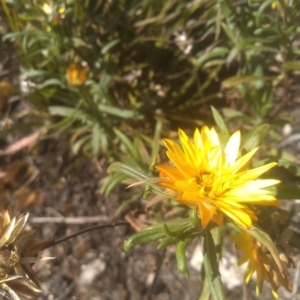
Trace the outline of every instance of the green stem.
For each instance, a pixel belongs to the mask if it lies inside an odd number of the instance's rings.
[[[220,229],[216,227],[211,230],[207,228],[205,231],[203,238],[203,251],[205,276],[207,279],[210,288],[210,292],[213,300],[225,300],[226,298],[224,292],[220,274],[218,269],[218,265],[220,254],[220,248],[221,236],[219,230]]]
[[[203,284],[203,286],[201,292],[201,293],[198,300],[209,300],[211,295],[210,291],[210,287],[207,277],[205,277]]]

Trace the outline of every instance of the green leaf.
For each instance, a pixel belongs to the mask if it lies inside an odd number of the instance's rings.
[[[251,120],[251,117],[247,115],[246,116],[243,112],[235,110],[236,109],[227,108],[223,108],[222,111],[223,114],[226,119],[238,119]]]
[[[228,78],[222,82],[223,89],[224,88],[229,88],[239,84],[250,83],[255,83],[261,81],[270,81],[273,79],[272,77],[262,76],[244,75],[246,76],[233,76]]]
[[[134,160],[138,161],[140,160],[140,156],[137,150],[137,149],[131,140],[122,132],[119,129],[115,128],[114,127],[114,131],[117,137],[121,140],[122,144],[126,147],[126,149],[129,154]]]
[[[189,277],[189,273],[188,269],[186,265],[186,256],[185,252],[187,247],[190,243],[193,240],[191,239],[186,239],[182,241],[179,241],[176,246],[176,253],[177,267],[180,272],[187,277]]]
[[[74,154],[78,154],[83,145],[87,143],[91,139],[91,135],[87,135],[85,136],[84,136],[75,142],[72,146],[72,150]]]
[[[68,107],[62,106],[49,106],[48,109],[49,113],[52,115],[64,117],[74,116],[76,112],[76,109]]]
[[[93,156],[97,156],[99,152],[100,148],[101,140],[101,135],[103,134],[100,127],[98,123],[97,123],[93,126],[92,131],[92,150]]]
[[[50,78],[52,79],[48,79],[44,81],[43,82],[43,83],[37,85],[38,90],[39,89],[42,89],[49,86],[58,86],[63,87],[63,84],[59,79],[55,78]]]
[[[236,58],[240,53],[242,49],[243,45],[244,47],[243,42],[241,46],[241,43],[240,43],[236,45],[231,49],[231,50],[226,60],[227,66],[231,66],[230,65]]]
[[[224,22],[222,22],[221,25],[224,31],[227,36],[231,41],[234,44],[238,43],[237,42],[237,37],[234,31],[229,27],[232,27],[228,25]]]
[[[3,42],[9,39],[21,36],[25,34],[27,32],[23,31],[21,32],[14,32],[5,34],[2,39]]]
[[[151,158],[147,148],[144,142],[139,138],[135,138],[134,143],[134,145],[136,149],[138,154],[137,159],[137,163],[139,163],[141,167],[145,166],[146,164],[147,168],[151,163]]]
[[[204,251],[203,256],[205,275],[209,283],[211,295],[213,300],[225,300],[226,298],[224,292],[220,274],[218,268],[218,263],[216,247],[209,229],[206,229],[203,238],[203,247]]]
[[[271,126],[268,124],[262,124],[256,128],[250,137],[245,143],[242,148],[244,149],[248,152],[261,145],[262,142],[265,138],[271,129]]]
[[[277,166],[279,167],[283,167],[293,174],[298,177],[300,177],[300,166],[288,160],[282,158],[278,160],[278,162]]]
[[[286,200],[290,200],[299,199],[300,193],[300,185],[278,185],[274,187],[270,190],[275,190],[275,197],[278,199]]]
[[[152,138],[151,157],[154,162],[160,148],[160,144],[159,141],[161,137],[161,134],[163,125],[163,121],[160,119],[158,119],[156,123],[153,139]]]
[[[174,237],[170,237],[172,236],[168,237],[167,237],[163,239],[160,243],[157,248],[159,250],[164,248],[168,246],[176,244],[178,242],[178,238]]]
[[[110,174],[118,172],[119,173],[125,174],[132,178],[134,178],[138,180],[144,180],[149,178],[146,174],[133,168],[123,163],[119,162],[114,162],[116,163],[111,164],[107,170],[108,173]]]
[[[101,132],[100,145],[101,150],[103,153],[107,153],[108,149],[108,144],[109,144],[107,132],[103,129],[105,128],[101,128]]]
[[[188,219],[179,218],[181,219],[176,219],[154,225],[147,228],[133,235],[128,239],[124,243],[124,250],[129,251],[134,246],[138,244],[144,244],[158,240],[165,237],[168,238],[170,233],[174,237],[181,235],[187,228],[192,227]],[[166,231],[166,227],[169,232],[168,234]]]
[[[165,233],[159,228],[156,228],[150,227],[148,228],[135,234],[128,239],[124,241],[124,250],[127,252],[132,249],[132,247],[138,244],[146,244],[151,242],[156,241],[164,237]]]
[[[31,70],[25,70],[23,73],[24,76],[28,78],[36,77],[41,76],[49,76],[53,77],[53,74],[47,71],[41,70],[29,69]]]
[[[116,174],[113,175],[115,176],[110,176],[106,177],[102,185],[101,184],[100,193],[102,194],[106,197],[110,194],[114,187],[115,187],[119,184],[125,179],[129,177],[125,174],[119,173]]]
[[[98,109],[102,112],[109,114],[125,119],[132,119],[139,120],[143,119],[143,115],[137,113],[136,111],[132,110],[115,107],[110,106],[102,104],[98,104]]]
[[[217,110],[212,106],[211,107],[211,108],[213,115],[215,121],[218,127],[220,128],[222,136],[225,140],[226,143],[229,140],[230,136],[228,129],[225,122],[223,118]]]
[[[118,39],[116,39],[112,41],[105,45],[101,50],[101,54],[105,55],[103,54],[105,54],[118,43],[121,41]]]
[[[191,208],[191,211],[189,217],[190,221],[193,225],[194,226],[198,228],[200,227],[200,221],[197,209],[195,208]]]
[[[211,295],[209,281],[208,282],[208,277],[205,277],[204,280],[202,287],[201,294],[199,298],[199,300],[209,300]]]
[[[213,58],[220,57],[221,57],[229,52],[228,48],[224,47],[215,47],[210,51],[206,53],[202,53],[200,54],[198,59],[195,62],[195,63],[197,67],[201,67],[205,62]]]

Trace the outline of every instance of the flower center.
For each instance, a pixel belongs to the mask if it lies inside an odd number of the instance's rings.
[[[215,175],[214,174],[210,172],[204,171],[205,172],[200,172],[198,177],[196,179],[197,184],[201,187],[201,191],[206,192],[204,193],[208,193],[212,190],[214,179],[215,179]]]
[[[4,267],[9,268],[13,267],[15,264],[19,262],[20,258],[20,257],[19,253],[15,247],[11,248],[12,247],[6,247],[4,246],[0,251],[0,267]]]

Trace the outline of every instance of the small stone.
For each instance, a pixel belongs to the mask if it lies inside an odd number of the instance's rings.
[[[293,129],[291,125],[291,124],[288,123],[284,125],[282,129],[282,133],[284,137],[285,135],[285,137],[290,135],[292,133]]]
[[[102,260],[98,258],[93,260],[87,264],[81,266],[81,272],[78,279],[78,284],[87,285],[91,285],[96,277],[100,275],[104,271],[106,267],[106,263]]]

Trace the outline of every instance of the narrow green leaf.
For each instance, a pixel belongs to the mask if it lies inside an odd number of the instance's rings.
[[[229,140],[230,136],[228,129],[225,122],[223,118],[217,110],[212,106],[211,107],[211,108],[213,115],[215,121],[217,125],[220,129],[223,137],[226,143]]]
[[[149,178],[147,175],[123,163],[119,162],[114,162],[116,163],[111,164],[107,170],[108,173],[111,174],[117,172],[125,174],[132,178],[134,178],[138,180],[144,180]]]
[[[135,27],[139,27],[147,25],[155,22],[159,20],[160,18],[160,16],[154,16],[156,17],[152,17],[145,19],[144,19],[135,23],[134,25]]]
[[[300,195],[300,185],[279,185],[272,188],[275,190],[275,195],[277,199],[288,200],[290,200],[299,199]]]
[[[201,293],[198,300],[209,300],[211,295],[209,281],[208,282],[208,278],[207,275],[204,279],[203,285],[202,288]]]
[[[223,23],[222,21],[221,26],[227,36],[231,41],[233,44],[237,44],[236,43],[237,36],[236,35],[230,27],[231,26],[227,25],[224,21]]]
[[[23,31],[19,32],[13,32],[5,34],[2,39],[3,42],[12,38],[18,37],[23,35],[27,32],[26,31]],[[4,3],[4,0],[0,0],[3,1]]]
[[[144,230],[135,234],[128,239],[124,241],[124,250],[127,252],[133,248],[133,246],[137,245],[138,244],[146,244],[151,242],[156,241],[164,237],[166,235],[160,229],[156,228],[151,228]]]
[[[98,123],[97,123],[93,126],[92,131],[92,152],[93,156],[97,156],[99,152],[100,148],[101,141],[101,137],[102,133],[101,134],[101,129]]]
[[[103,153],[107,153],[108,149],[108,147],[109,143],[108,138],[110,138],[107,134],[107,133],[104,128],[101,128],[101,132],[100,145],[101,150]]]
[[[243,148],[248,152],[257,147],[261,145],[262,142],[265,138],[271,129],[271,126],[268,124],[262,124],[256,128],[250,137],[245,143],[242,148]]]
[[[228,68],[230,65],[235,59],[239,54],[241,52],[241,48],[243,48],[239,45],[237,45],[233,47],[230,52],[226,60],[227,66]]]
[[[142,195],[141,193],[135,191],[133,195],[128,200],[127,198],[122,200],[122,202],[118,208],[117,209],[115,213],[116,216],[120,215],[130,204],[135,202],[141,199]]]
[[[68,117],[73,115],[74,116],[76,112],[76,109],[68,107],[62,106],[49,106],[48,109],[49,113],[52,115],[64,117]]]
[[[102,184],[100,189],[100,193],[104,195],[106,197],[110,194],[114,187],[115,187],[123,181],[127,176],[126,174],[118,173],[116,174],[113,175],[115,176],[110,176],[105,178],[104,182]]]
[[[191,208],[191,211],[189,217],[190,222],[192,223],[194,227],[199,228],[200,228],[200,221],[198,213],[196,208]]]
[[[101,50],[101,54],[105,55],[103,54],[105,54],[118,43],[121,41],[118,39],[116,39],[112,41],[105,45]]]
[[[72,150],[74,154],[78,154],[80,150],[84,144],[88,143],[91,138],[91,135],[89,134],[85,136],[84,136],[75,142],[72,146]]]
[[[53,77],[53,74],[47,71],[41,70],[29,69],[31,70],[25,70],[23,73],[24,76],[28,78],[30,78],[40,76],[46,76]]]
[[[239,84],[251,83],[259,81],[270,81],[273,79],[272,77],[262,76],[244,75],[246,76],[233,76],[228,78],[222,82],[223,89],[224,88],[229,88]]]
[[[205,63],[204,64],[202,68],[203,70],[211,68],[217,66],[221,66],[226,64],[226,60],[224,59],[215,59],[211,60]]]
[[[210,290],[213,300],[225,300],[226,298],[224,292],[220,274],[218,268],[218,264],[217,253],[213,239],[211,233],[209,229],[206,229],[203,238],[203,247],[204,251],[203,255],[204,259],[204,265],[205,275],[207,278],[208,282],[210,286]]]
[[[228,108],[224,108],[223,107],[222,112],[226,119],[240,119],[251,120],[251,117],[247,115],[246,116],[243,112],[235,110],[235,109]]]
[[[163,125],[163,121],[160,119],[158,119],[156,123],[155,128],[154,134],[152,142],[152,147],[151,155],[152,161],[155,160],[156,157],[158,153],[160,148],[160,144],[159,141],[161,137],[161,134]]]
[[[140,120],[143,118],[142,114],[137,114],[137,112],[133,110],[126,109],[115,107],[110,106],[102,104],[100,104],[99,103],[98,108],[101,112],[104,112],[112,115],[117,116],[124,119],[131,119]]]
[[[134,245],[140,244],[144,244],[155,241],[162,238],[166,237],[167,239],[168,235],[166,233],[165,227],[167,227],[174,237],[181,235],[184,230],[187,226],[190,226],[190,223],[188,219],[184,219],[182,218],[180,219],[176,219],[154,225],[147,228],[133,235],[128,239],[124,242],[124,247],[125,251],[129,251]]]
[[[174,237],[167,237],[161,241],[157,248],[159,250],[164,248],[168,246],[176,244],[178,242],[178,238]]]
[[[117,137],[121,140],[122,144],[126,147],[126,149],[130,155],[134,160],[139,161],[140,159],[139,153],[138,153],[137,149],[131,140],[122,132],[119,129],[115,128],[114,127],[114,131]]]
[[[191,239],[186,239],[178,242],[176,246],[176,253],[177,267],[180,272],[188,278],[189,276],[189,272],[186,263],[186,256],[185,252],[187,247],[190,243],[193,240]]]
[[[63,85],[63,84],[59,79],[55,78],[50,78],[52,79],[48,79],[44,81],[40,84],[37,85],[38,90],[39,89],[42,89],[49,86],[58,86],[62,87]]]
[[[210,51],[206,53],[203,53],[199,54],[199,58],[195,61],[195,63],[197,67],[201,67],[204,63],[213,58],[221,57],[229,52],[228,48],[224,47],[215,47]]]
[[[300,166],[288,160],[284,159],[279,159],[278,161],[278,165],[279,167],[283,167],[296,176],[300,177]]]

